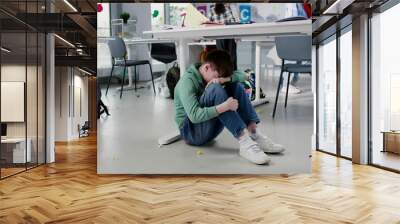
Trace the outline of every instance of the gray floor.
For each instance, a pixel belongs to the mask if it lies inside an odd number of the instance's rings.
[[[216,140],[205,146],[197,147],[186,145],[182,140],[170,145],[159,147],[157,142],[158,138],[175,129],[173,101],[159,96],[154,96],[152,89],[141,89],[136,92],[132,91],[125,91],[121,100],[115,86],[110,88],[108,96],[105,96],[105,91],[103,87],[103,102],[109,106],[111,117],[102,116],[98,123],[99,130],[98,135],[98,174],[274,174],[311,172],[310,158],[311,146],[311,138],[313,126],[313,100],[311,90],[311,79],[309,75],[302,75],[298,85],[304,92],[298,95],[289,96],[288,106],[285,111],[282,104],[284,98],[281,94],[276,117],[272,119],[270,114],[273,107],[273,98],[276,87],[277,78],[267,78],[262,85],[271,103],[255,108],[262,121],[259,127],[262,131],[277,142],[286,146],[287,150],[283,155],[272,155],[270,165],[254,165],[238,155],[238,144],[226,129]]]

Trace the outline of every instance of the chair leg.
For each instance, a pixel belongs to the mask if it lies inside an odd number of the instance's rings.
[[[283,74],[283,70],[281,70],[280,77],[279,76],[278,86],[277,90],[276,95],[274,106],[272,117],[274,118],[275,116],[277,104],[279,97],[279,93],[282,82]]]
[[[149,65],[151,76],[152,82],[154,93],[155,95],[156,93],[154,81],[153,72],[152,71],[152,67],[150,63],[147,65]]]
[[[123,76],[122,81],[121,87],[120,98],[122,98],[123,88],[125,80],[126,66],[124,66]]]
[[[112,67],[110,75],[108,82],[107,88],[106,91],[106,95],[107,95],[109,87],[113,72],[114,66],[113,64]]]
[[[135,93],[137,89],[137,66],[134,66],[134,74],[135,80],[134,87]]]
[[[288,75],[287,86],[286,92],[285,103],[285,109],[287,107],[287,103],[288,95],[289,86],[291,74],[289,71]]]

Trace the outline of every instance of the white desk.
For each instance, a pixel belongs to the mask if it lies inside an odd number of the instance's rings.
[[[1,144],[11,144],[16,146],[13,149],[13,163],[25,163],[25,159],[26,161],[27,162],[31,162],[31,145],[32,143],[30,138],[27,138],[27,142],[26,153],[25,155],[25,138],[8,138],[4,139],[1,139]]]
[[[186,27],[170,30],[145,31],[143,34],[149,34],[153,35],[153,38],[160,39],[169,39],[176,40],[178,58],[181,74],[182,77],[189,64],[189,43],[197,39],[215,39],[238,38],[242,39],[270,37],[286,35],[311,35],[312,31],[311,20],[301,20],[299,21],[278,22],[266,23],[259,23],[238,25],[218,26],[209,26],[194,28],[186,28]],[[259,86],[260,80],[260,45],[256,43],[256,48],[255,52],[256,64],[255,74],[257,87],[256,88],[256,97],[252,104],[256,106],[265,102],[265,100],[260,100],[260,90]]]

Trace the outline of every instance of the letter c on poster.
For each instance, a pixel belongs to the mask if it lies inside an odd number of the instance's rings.
[[[240,8],[240,22],[243,23],[249,23],[251,20],[251,6],[249,5],[240,5],[239,10]]]

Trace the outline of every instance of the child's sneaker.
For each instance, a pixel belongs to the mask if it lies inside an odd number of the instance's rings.
[[[239,140],[240,148],[239,154],[246,159],[253,163],[258,164],[264,164],[269,163],[270,159],[269,158],[260,148],[255,141],[252,140],[248,134],[245,134],[248,136],[244,136]]]
[[[285,149],[282,145],[274,143],[271,139],[264,135],[257,133],[253,133],[255,134],[251,134],[251,138],[257,143],[262,150],[266,153],[276,154],[281,153],[285,151]]]

